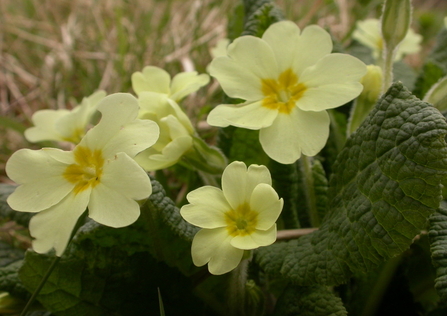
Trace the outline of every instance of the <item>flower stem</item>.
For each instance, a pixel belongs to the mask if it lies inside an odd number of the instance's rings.
[[[249,258],[242,260],[236,269],[232,270],[229,282],[230,282],[229,291],[229,315],[240,316],[245,316],[245,298],[246,294],[247,272],[248,268]]]
[[[31,297],[22,311],[20,315],[21,316],[25,316],[35,299],[40,292],[43,287],[59,261],[60,261],[61,257],[56,256],[53,260],[50,266],[41,280],[38,286],[34,291]]]
[[[367,296],[368,298],[364,304],[363,310],[360,315],[363,316],[370,316],[374,315],[377,310],[386,291],[388,286],[392,279],[394,275],[402,260],[402,255],[395,257],[390,259],[385,263],[380,272],[377,280],[373,286],[371,290]]]
[[[391,85],[393,80],[393,69],[394,53],[395,49],[393,49],[385,48],[384,53],[383,74],[383,79],[382,94],[384,94],[388,89]]]
[[[302,172],[304,175],[304,181],[306,198],[307,208],[309,213],[310,221],[312,227],[320,227],[320,220],[316,204],[316,198],[314,186],[314,182],[312,170],[312,158],[304,155],[300,159]]]

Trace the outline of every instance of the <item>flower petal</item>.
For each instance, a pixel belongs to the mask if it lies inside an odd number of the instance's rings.
[[[178,161],[186,151],[190,149],[192,145],[192,136],[184,136],[175,139],[170,142],[163,148],[161,153],[158,152],[150,148],[142,152],[135,157],[135,161],[143,168],[148,171],[158,170],[170,167],[171,166],[178,162]]]
[[[244,36],[238,38],[228,46],[228,57],[219,57],[214,59],[211,63],[209,67],[210,74],[218,80],[226,94],[234,98],[239,98],[250,101],[260,100],[263,96],[261,88],[261,79],[266,78],[276,78],[278,74],[277,64],[272,50],[268,44],[261,39],[251,36]]]
[[[222,190],[225,197],[228,202],[233,210],[236,210],[241,205],[249,202],[249,196],[247,196],[247,168],[245,163],[238,161],[234,161],[227,166],[222,175]]]
[[[278,62],[280,73],[291,67],[297,74],[301,74],[304,69],[316,63],[319,59],[328,54],[332,51],[332,41],[328,32],[316,25],[312,25],[305,28],[301,34],[298,26],[294,23],[290,21],[282,21],[271,25],[266,31],[262,37],[271,47]],[[287,41],[283,40],[287,37]]]
[[[171,81],[169,73],[162,69],[154,66],[146,66],[142,72],[137,72],[133,73],[131,77],[133,89],[138,96],[141,92],[148,91],[156,92],[166,94],[170,94],[170,81]]]
[[[271,177],[271,175],[267,167],[263,165],[257,165],[253,164],[248,167],[247,175],[247,179],[246,190],[247,194],[251,195],[256,186],[257,186],[261,183],[264,183],[271,186],[272,182]]]
[[[213,126],[226,127],[230,125],[255,130],[270,126],[273,122],[278,114],[278,110],[273,110],[266,107],[262,106],[262,101],[259,102],[247,103],[236,105],[225,104],[219,105],[210,112],[207,119],[208,124]]]
[[[282,210],[283,204],[283,199],[279,199],[278,195],[274,189],[268,184],[260,183],[255,188],[251,196],[250,203],[250,209],[258,213],[256,229],[261,230],[266,230],[270,229],[277,220]]]
[[[140,209],[139,204],[134,200],[141,200],[147,198],[152,192],[152,187],[149,178],[142,168],[132,159],[124,153],[117,153],[115,160],[107,160],[103,168],[103,174],[98,185],[92,189],[91,198],[89,204],[89,217],[93,219],[97,222],[112,227],[122,227],[130,225],[137,220],[140,214]]]
[[[41,110],[34,113],[32,117],[32,121],[35,126],[30,128],[26,129],[24,134],[26,139],[31,142],[36,142],[48,140],[63,141],[63,136],[60,131],[56,129],[56,122],[61,118],[69,114],[70,111],[63,109],[59,110]]]
[[[270,158],[284,164],[290,164],[295,162],[300,157],[302,153],[309,156],[314,156],[323,148],[329,135],[329,128],[330,120],[326,111],[318,112],[307,112],[303,111],[298,108],[294,108],[290,114],[279,114],[273,125],[260,131],[260,142],[264,150]]]
[[[57,204],[37,214],[31,218],[29,225],[31,236],[35,238],[32,243],[34,250],[39,253],[45,253],[54,248],[56,251],[56,255],[61,257],[68,243],[73,230],[79,218],[86,209],[89,197],[90,190],[86,190],[77,194],[72,193],[68,195]]]
[[[228,234],[226,228],[218,228],[216,229],[203,229],[198,232],[193,239],[191,252],[192,254],[193,263],[197,266],[202,266],[209,262],[208,266],[209,272],[215,275],[220,275],[228,272],[236,268],[241,261],[244,251],[233,247],[230,243],[231,238]]]
[[[52,206],[59,202],[74,188],[74,184],[67,181],[63,176],[68,164],[57,160],[52,157],[52,154],[63,156],[66,161],[73,160],[73,153],[69,152],[64,152],[58,149],[51,149],[50,148],[40,150],[20,149],[11,156],[6,165],[6,172],[9,178],[19,184],[15,191],[8,197],[7,201],[11,208],[18,211],[29,212],[39,212]]]
[[[239,235],[233,238],[230,243],[234,247],[245,250],[255,249],[261,246],[265,246],[273,244],[275,242],[277,235],[276,224],[274,224],[267,230],[256,230],[252,233],[248,235],[243,236]]]
[[[198,90],[202,87],[208,84],[210,80],[209,76],[206,74],[202,74],[198,75],[196,71],[190,72],[183,72],[176,75],[173,79],[171,85],[171,93],[170,98],[178,102],[186,96]]]
[[[182,207],[180,213],[185,220],[198,227],[211,229],[226,226],[225,213],[231,209],[222,191],[217,188],[209,186],[205,186],[188,193],[187,197],[189,204]]]
[[[137,99],[129,94],[121,93],[117,93],[108,96],[103,99],[98,106],[98,110],[103,114],[101,120],[95,127],[90,130],[82,140],[80,144],[91,149],[102,149],[104,157],[109,157],[118,152],[125,152],[132,157],[143,150],[154,144],[158,138],[159,134],[158,126],[153,122],[147,120],[143,121],[136,119],[139,107]]]

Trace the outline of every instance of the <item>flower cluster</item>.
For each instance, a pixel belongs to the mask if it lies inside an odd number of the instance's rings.
[[[154,144],[159,135],[159,128],[153,121],[136,120],[139,106],[136,99],[128,94],[114,94],[103,99],[97,107],[102,115],[101,121],[86,133],[78,145],[71,151],[64,151],[53,148],[46,148],[39,150],[22,149],[13,154],[6,165],[6,171],[9,177],[19,185],[8,198],[8,204],[15,210],[25,212],[40,212],[31,219],[29,227],[33,239],[33,248],[36,252],[44,253],[55,247],[57,257],[61,256],[65,249],[78,219],[88,207],[89,217],[102,224],[113,227],[121,227],[129,225],[137,219],[140,213],[139,204],[135,201],[145,199],[152,193],[151,183],[147,175],[133,159],[136,154]]]
[[[152,193],[151,184],[146,172],[167,168],[179,162],[211,175],[222,175],[222,190],[211,186],[205,186],[189,193],[187,197],[189,204],[182,207],[181,214],[187,222],[202,228],[196,235],[192,244],[192,260],[198,267],[207,264],[212,274],[225,274],[237,267],[247,251],[272,244],[276,239],[276,223],[283,206],[283,201],[273,188],[269,170],[264,166],[233,162],[226,168],[226,158],[217,150],[207,144],[199,137],[190,120],[178,103],[188,95],[209,83],[209,75],[193,72],[180,73],[172,78],[165,70],[150,65],[132,75],[132,86],[138,98],[123,93],[106,96],[105,92],[100,91],[85,99],[72,110],[46,110],[37,112],[32,119],[35,125],[24,133],[29,141],[54,140],[74,143],[74,148],[70,152],[48,147],[38,150],[21,149],[10,157],[6,167],[7,175],[19,185],[8,199],[9,206],[18,211],[39,213],[32,218],[29,226],[35,252],[44,253],[54,248],[57,256],[62,256],[79,218],[88,208],[88,216],[97,222],[112,227],[128,226],[137,219],[140,213],[138,201],[145,199]],[[343,105],[359,95],[362,90],[360,81],[367,71],[365,65],[354,57],[344,54],[331,54],[332,42],[329,34],[319,26],[310,26],[301,31],[295,23],[285,21],[272,24],[261,37],[242,36],[228,46],[228,41],[222,42],[216,56],[208,68],[211,75],[215,77],[228,96],[245,100],[241,105],[220,104],[209,113],[208,120],[209,125],[224,127],[231,125],[260,131],[259,136],[262,147],[272,159],[285,164],[294,163],[302,155],[315,156],[324,146],[328,137],[330,120],[327,110]],[[92,121],[98,110],[102,116],[99,123],[92,128]]]

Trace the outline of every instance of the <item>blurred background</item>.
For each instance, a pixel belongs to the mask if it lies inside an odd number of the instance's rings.
[[[5,162],[14,151],[24,147],[39,148],[29,143],[22,136],[23,130],[29,127],[32,114],[39,109],[71,108],[96,90],[103,89],[108,93],[121,92],[132,92],[130,79],[133,72],[142,70],[144,66],[152,65],[164,68],[172,75],[182,71],[196,70],[201,73],[206,72],[206,67],[211,60],[210,49],[215,46],[218,40],[227,36],[229,19],[237,12],[241,12],[240,1],[233,0],[0,0],[0,182],[8,181],[4,173]],[[334,38],[347,46],[356,21],[380,15],[382,0],[313,0],[277,0],[277,4],[283,11],[286,18],[295,22],[301,27],[316,23],[330,30]],[[413,0],[414,10],[413,29],[424,37],[423,49],[419,55],[407,56],[407,62],[416,69],[420,67],[425,56],[433,45],[447,12],[447,0]],[[198,114],[202,108],[210,107],[218,103],[218,86],[215,82],[186,99],[183,104],[190,115]]]

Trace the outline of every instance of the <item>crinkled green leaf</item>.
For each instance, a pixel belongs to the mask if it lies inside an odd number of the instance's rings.
[[[272,24],[276,22],[280,21],[284,19],[283,15],[280,9],[270,0],[244,0],[245,16],[245,20],[244,31],[242,35],[251,35],[261,37],[267,28]]]
[[[340,298],[338,297],[326,287],[318,285],[310,286],[306,287],[289,285],[284,292],[279,298],[274,313],[275,316],[345,316],[347,313]]]
[[[119,245],[126,246],[122,249],[129,255],[139,252],[149,251],[155,258],[165,261],[168,265],[177,267],[186,275],[196,272],[197,268],[193,265],[190,253],[191,242],[198,228],[184,221],[173,201],[167,197],[163,188],[157,180],[152,180],[153,192],[149,198],[142,207],[142,212],[140,218],[131,226],[118,229],[107,227],[96,223],[92,221],[83,226],[80,230],[75,239],[81,241],[87,239],[93,240],[98,245],[104,247],[113,247]]]
[[[428,217],[438,207],[441,200],[441,180],[447,176],[447,151],[445,140],[447,125],[443,116],[429,104],[421,101],[413,96],[401,83],[395,83],[381,99],[362,125],[348,140],[345,147],[340,153],[334,166],[329,188],[329,210],[319,231],[284,244],[277,244],[257,250],[256,259],[261,267],[268,273],[273,275],[278,274],[300,285],[326,284],[331,285],[343,283],[354,273],[360,273],[370,271],[382,262],[401,253],[408,248],[414,238],[426,226]]]
[[[0,218],[6,218],[10,219],[23,226],[27,227],[30,219],[35,214],[29,213],[19,212],[12,210],[6,201],[8,196],[15,190],[16,186],[11,185],[3,183],[0,183]]]
[[[229,126],[229,127],[220,130],[218,142],[219,146],[228,158],[229,162],[237,160],[245,162],[247,165],[254,164],[261,164],[266,165],[269,160],[268,156],[264,152],[259,141],[259,131],[256,131]]]
[[[28,299],[30,296],[29,292],[25,289],[18,276],[18,269],[23,265],[23,260],[18,260],[6,266],[0,267],[0,292],[9,292],[9,294],[15,297],[20,298],[24,300]]]
[[[421,74],[417,78],[413,92],[415,96],[422,99],[432,86],[437,83],[439,79],[443,77],[445,73],[441,66],[437,62],[433,61],[429,61],[423,66]]]
[[[443,208],[439,208],[437,212],[430,217],[430,227],[429,234],[431,246],[432,260],[433,264],[436,269],[436,274],[435,287],[444,303],[447,299],[447,210]]]
[[[298,212],[303,202],[302,195],[302,190],[300,190],[301,174],[297,163],[284,165],[272,160],[269,162],[269,169],[272,176],[272,183],[274,188],[280,197],[284,199],[284,205],[281,214],[280,229],[289,229],[300,228],[301,226]],[[307,215],[305,214],[305,219],[307,219]]]
[[[0,240],[0,267],[4,267],[16,261],[23,259],[24,255],[24,250],[16,248],[5,242]]]
[[[328,182],[325,171],[320,161],[314,158],[312,168],[312,172],[314,183],[314,190],[316,198],[316,207],[319,218],[322,219],[324,218],[327,212],[327,204],[328,200],[327,198],[328,186]]]

